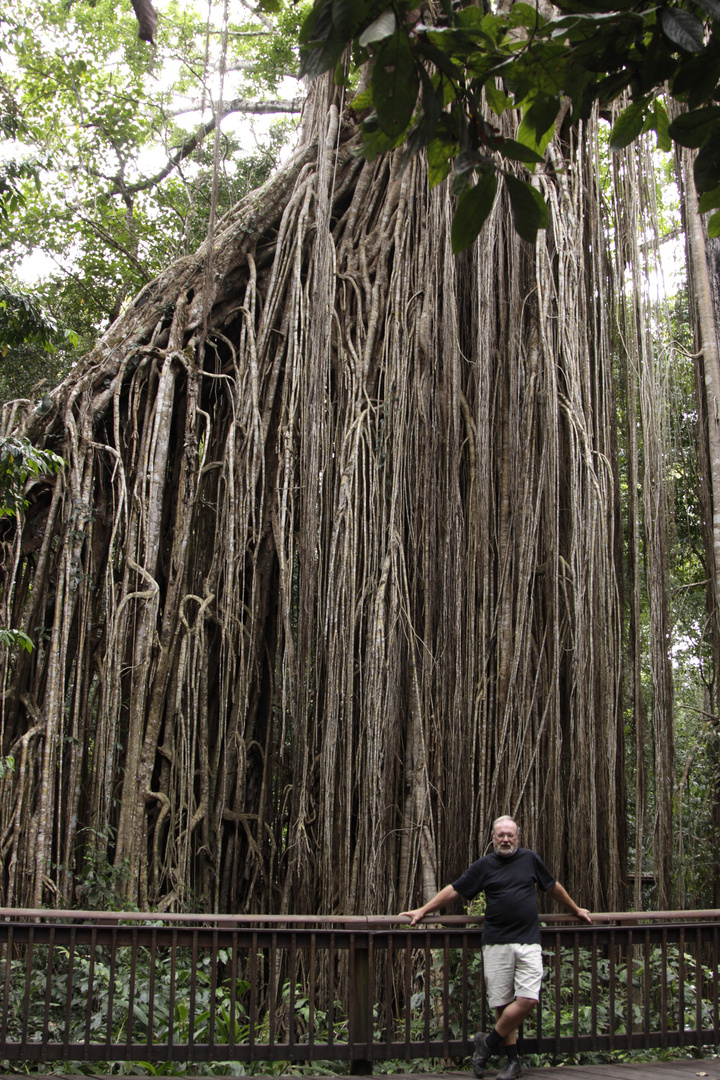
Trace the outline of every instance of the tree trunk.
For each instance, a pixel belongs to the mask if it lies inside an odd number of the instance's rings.
[[[314,84],[301,147],[269,183],[219,220],[212,240],[147,286],[52,398],[50,413],[27,412],[19,428],[64,453],[72,483],[49,522],[45,545],[8,561],[5,591],[41,630],[37,650],[8,673],[3,752],[21,740],[28,763],[2,821],[5,898],[63,904],[82,899],[83,862],[106,858],[120,899],[178,909],[337,912],[401,910],[455,877],[486,848],[493,818],[507,810],[577,898],[592,908],[621,908],[624,899],[623,764],[615,415],[611,365],[615,312],[598,190],[594,122],[553,146],[551,171],[539,180],[550,203],[550,225],[534,250],[517,237],[504,191],[473,250],[455,259],[450,248],[451,199],[445,186],[429,191],[425,163],[418,157],[403,172],[395,155],[370,163],[357,158],[354,121],[339,113],[330,82]],[[85,742],[59,771],[68,734]],[[67,874],[52,870],[60,852],[73,864]],[[34,883],[20,872],[30,861],[37,867]],[[26,703],[34,693],[43,727]],[[77,517],[84,499],[93,520]]]

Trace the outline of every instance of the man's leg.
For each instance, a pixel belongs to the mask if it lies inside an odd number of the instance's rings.
[[[490,1005],[499,1016],[514,998],[514,988],[515,962],[512,945],[506,944],[483,946],[483,956],[484,974]],[[472,1064],[475,1077],[482,1080],[485,1066],[491,1057],[502,1052],[504,1047],[504,1037],[495,1029],[488,1034],[479,1033],[475,1035]]]
[[[517,1031],[520,1025],[533,1010],[537,1004],[536,1000],[519,996],[507,1005],[496,1009],[496,1022],[495,1029],[503,1038],[504,1045],[508,1047],[517,1043]]]
[[[522,1074],[522,1065],[518,1055],[517,1036],[518,1028],[534,1009],[539,997],[543,971],[541,949],[536,945],[517,945],[513,947],[515,956],[514,1000],[499,1010],[495,1030],[502,1037],[507,1055],[507,1065],[497,1076],[497,1080],[516,1080]]]

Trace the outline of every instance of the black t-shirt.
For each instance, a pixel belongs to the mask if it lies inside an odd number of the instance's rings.
[[[540,944],[540,930],[535,885],[546,891],[557,882],[536,852],[519,847],[512,856],[502,856],[494,852],[475,861],[452,886],[465,900],[470,900],[481,891],[485,891],[486,907],[483,935],[483,944],[515,943],[520,944]]]

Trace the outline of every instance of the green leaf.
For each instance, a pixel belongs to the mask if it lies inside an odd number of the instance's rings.
[[[702,194],[699,201],[699,209],[702,214],[709,211],[720,208],[720,184],[715,188]]]
[[[712,95],[717,86],[720,75],[720,57],[711,58],[703,54],[684,60],[672,81],[672,92],[675,97],[688,92],[694,100],[695,107],[703,102]]]
[[[694,162],[694,176],[696,188],[699,193],[711,191],[720,184],[720,131],[716,131],[700,150]]]
[[[427,148],[428,170],[428,179],[431,188],[436,186],[446,178],[452,168],[452,159],[457,151],[457,144],[443,141],[439,139],[432,139]]]
[[[505,180],[510,198],[514,226],[519,235],[528,242],[535,244],[538,230],[547,228],[548,214],[547,206],[539,191],[527,183],[510,174],[505,174]]]
[[[510,106],[510,99],[502,90],[498,89],[494,77],[491,76],[484,85],[485,98],[488,106],[496,115],[500,116]]]
[[[711,216],[708,223],[708,234],[709,238],[716,238],[720,237],[720,210]]]
[[[372,96],[372,92],[369,88],[360,92],[356,96],[350,103],[350,108],[358,112],[368,108],[371,108],[373,104]]]
[[[690,148],[699,148],[717,127],[720,120],[720,107],[713,105],[680,114],[672,122],[669,127],[669,134],[680,145]]]
[[[4,645],[7,649],[16,646],[29,652],[33,651],[33,645],[31,640],[22,630],[1,628],[0,631],[0,645]]]
[[[359,37],[358,42],[361,47],[384,40],[394,34],[396,29],[396,18],[392,8],[388,8],[367,27]]]
[[[702,50],[704,43],[704,28],[702,23],[696,16],[680,8],[675,7],[671,8],[662,8],[660,17],[662,28],[668,38],[684,50],[688,52],[698,52]]]
[[[529,147],[513,139],[504,139],[497,149],[508,159],[521,162],[528,164],[533,164],[542,163],[543,159],[541,155],[537,153]]]
[[[476,186],[467,189],[459,199],[452,223],[451,234],[452,252],[457,253],[466,249],[474,242],[493,207],[497,189],[497,180],[494,168],[487,166],[479,172]]]
[[[372,76],[373,103],[377,112],[379,124],[383,131],[392,138],[399,136],[410,123],[417,99],[419,87],[419,77],[414,58],[406,34],[398,31],[382,42],[377,54]]]
[[[346,42],[338,36],[333,23],[333,0],[321,0],[313,8],[303,24],[299,37],[301,58],[299,75],[313,78],[335,67],[346,47]]]
[[[332,5],[332,17],[333,25],[338,35],[346,40],[350,39],[355,21],[355,12],[353,0],[333,0]]]
[[[373,161],[379,156],[394,148],[395,144],[395,140],[390,136],[376,126],[372,129],[363,124],[363,139],[361,151],[362,155],[369,161]]]
[[[548,22],[539,11],[536,6],[523,2],[523,0],[518,0],[511,9],[507,21],[508,28],[513,28],[521,26],[531,31],[544,28]]]
[[[621,112],[611,130],[609,142],[609,148],[612,152],[616,152],[633,142],[640,134],[643,128],[646,104],[643,100],[632,103]]]
[[[517,133],[517,140],[521,143],[542,156],[554,133],[555,127],[555,122],[560,106],[559,98],[542,93],[538,93],[529,108],[524,111],[523,117]]]
[[[655,130],[657,137],[657,148],[662,151],[667,152],[672,149],[672,141],[669,134],[669,118],[666,110],[662,102],[658,99],[656,99],[653,112],[647,115],[651,121],[651,126]]]

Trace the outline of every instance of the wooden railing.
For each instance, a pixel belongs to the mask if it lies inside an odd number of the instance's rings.
[[[369,1072],[374,1060],[465,1057],[470,1051],[474,1032],[492,1025],[483,987],[480,920],[461,917],[436,918],[414,930],[392,917],[362,918],[194,916],[0,909],[0,1060],[50,1061],[349,1061],[351,1072]],[[522,1032],[523,1052],[559,1053],[720,1044],[719,1007],[720,911],[598,914],[592,926],[557,916],[541,916],[545,973],[541,1001]]]

